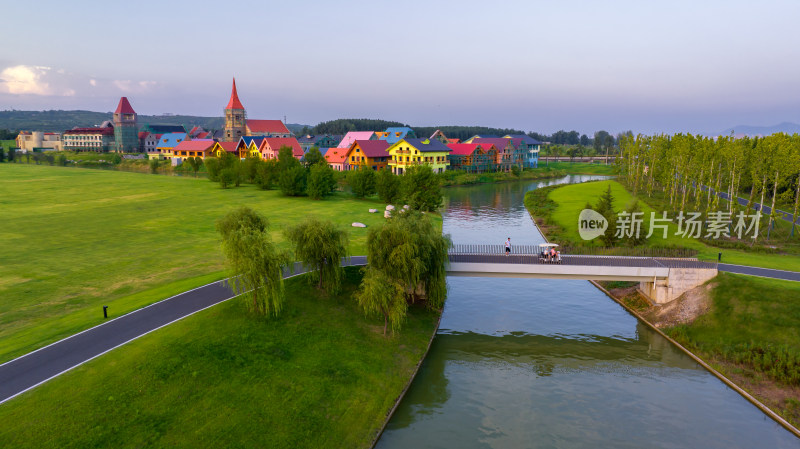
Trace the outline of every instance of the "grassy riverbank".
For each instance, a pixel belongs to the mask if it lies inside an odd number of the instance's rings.
[[[578,216],[587,203],[594,205],[607,187],[611,185],[615,210],[622,210],[633,201],[634,197],[618,181],[600,181],[594,182],[551,187],[531,191],[526,194],[525,203],[530,213],[536,218],[537,222],[550,239],[558,243],[571,243],[575,245],[600,245],[599,240],[583,241],[578,234]],[[767,251],[718,248],[692,238],[685,238],[675,235],[677,228],[676,223],[669,223],[667,239],[663,239],[659,232],[646,241],[645,247],[679,247],[697,250],[699,259],[716,260],[719,252],[723,252],[723,261],[728,263],[795,271],[800,271],[800,254],[781,254]],[[649,221],[650,211],[660,216],[660,208],[658,211],[646,203],[644,198],[638,197],[641,209]],[[647,233],[647,228],[643,225],[643,231]]]
[[[438,314],[412,305],[403,329],[393,337],[384,338],[382,319],[366,319],[351,297],[362,276],[359,268],[347,268],[343,292],[335,298],[327,298],[300,277],[287,280],[287,304],[279,318],[260,318],[247,312],[242,300],[230,300],[152,333],[89,362],[0,406],[0,440],[8,447],[54,448],[67,447],[264,447],[285,448],[308,447],[368,447],[424,354],[438,319]]]
[[[214,222],[229,210],[246,204],[271,220],[273,238],[286,248],[281,229],[309,215],[332,220],[350,233],[350,253],[365,254],[366,229],[349,227],[354,220],[372,226],[383,222],[382,214],[369,214],[368,208],[383,208],[378,200],[357,200],[343,193],[322,201],[284,197],[277,191],[262,191],[251,185],[225,190],[207,180],[111,171],[17,164],[0,164],[0,298],[0,363],[102,322],[102,305],[108,305],[111,316],[118,316],[150,303],[223,277],[223,263]]]
[[[439,175],[442,186],[453,186],[468,185],[527,180],[532,180],[559,177],[562,177],[568,174],[566,170],[540,167],[521,170],[518,175],[511,172],[489,172],[477,174],[464,172],[455,170],[445,172]]]
[[[546,162],[540,159],[539,164],[541,168],[548,168],[555,170],[562,170],[568,174],[602,175],[613,176],[617,175],[617,167],[613,162],[608,165],[602,163],[572,162]]]

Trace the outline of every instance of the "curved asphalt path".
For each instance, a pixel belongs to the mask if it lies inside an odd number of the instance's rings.
[[[167,325],[205,309],[235,297],[230,288],[223,285],[222,280],[177,295],[121,316],[0,365],[0,404],[109,351]],[[800,281],[800,273],[727,264],[717,264],[720,271],[794,281]],[[355,256],[342,262],[344,266],[366,265],[366,256]],[[293,269],[284,271],[285,278],[305,272],[300,263],[295,263]],[[526,260],[512,261],[500,255],[498,259],[506,263],[531,263]],[[593,265],[590,260],[580,260],[585,264]],[[635,260],[636,264],[645,262]],[[666,262],[659,259],[660,264]]]
[[[0,404],[6,401],[103,354],[160,328],[224,301],[235,297],[230,288],[223,285],[223,281],[218,281],[177,295],[132,312],[76,334],[0,365]],[[344,266],[366,265],[366,256],[355,256],[342,262]],[[292,271],[284,270],[284,279],[305,272],[300,263],[295,263]]]

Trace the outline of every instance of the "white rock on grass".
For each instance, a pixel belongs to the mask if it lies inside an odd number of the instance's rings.
[[[369,213],[377,213],[377,209],[369,209]]]
[[[358,222],[353,222],[352,225],[352,227],[366,228],[366,225],[362,223]]]
[[[387,205],[385,210],[387,211],[391,211],[395,210],[395,207],[392,205]]]
[[[384,217],[386,218],[390,218],[392,216],[392,212],[388,210],[386,211],[384,211]]]

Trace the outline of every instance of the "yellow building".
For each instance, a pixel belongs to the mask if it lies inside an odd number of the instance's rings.
[[[260,145],[265,138],[258,136],[242,136],[237,144],[237,152],[240,159],[243,159],[249,156],[250,157],[261,158]]]
[[[384,140],[355,140],[346,153],[343,170],[354,170],[362,166],[368,167],[375,171],[382,169],[386,166],[390,156],[387,150],[390,145]]]
[[[387,151],[390,155],[388,164],[394,174],[404,174],[407,169],[412,166],[429,165],[435,173],[440,173],[445,172],[449,164],[447,157],[451,150],[441,142],[435,139],[424,139],[406,138],[398,141],[390,146]]]
[[[237,154],[237,142],[215,142],[210,151],[211,155],[218,158],[221,157],[224,152],[230,153]]]

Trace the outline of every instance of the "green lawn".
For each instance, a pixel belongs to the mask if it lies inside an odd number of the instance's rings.
[[[237,189],[223,190],[209,180],[112,171],[17,164],[0,164],[0,298],[0,363],[102,322],[102,305],[109,305],[110,317],[118,316],[147,304],[224,277],[221,252],[213,223],[227,211],[243,204],[258,210],[271,220],[274,239],[284,245],[281,229],[311,215],[332,220],[349,231],[351,254],[365,254],[366,229],[349,227],[356,220],[373,227],[383,221],[382,214],[369,214],[368,208],[383,208],[378,200],[357,200],[343,194],[322,201],[284,197],[277,191],[262,191],[249,184]]]
[[[568,162],[557,162],[549,161],[546,163],[541,157],[539,161],[539,166],[544,167],[548,166],[552,169],[561,170],[569,174],[577,174],[604,175],[613,176],[617,175],[616,165],[612,162],[609,166],[602,163],[596,163],[576,162],[572,163]]]
[[[578,233],[578,216],[587,203],[596,204],[599,197],[610,184],[615,199],[614,206],[615,210],[622,210],[632,201],[633,197],[618,181],[600,181],[594,182],[562,186],[554,189],[549,193],[549,199],[556,203],[556,207],[551,213],[551,219],[562,228],[562,232],[566,239],[576,242],[582,241]],[[697,250],[699,258],[716,260],[719,252],[723,253],[723,262],[794,271],[800,271],[800,255],[781,255],[768,253],[752,252],[734,249],[712,247],[694,239],[681,237],[676,235],[677,227],[673,222],[669,227],[668,237],[662,240],[660,232],[653,236],[647,241],[647,246],[662,246],[683,247]],[[641,209],[649,220],[650,212],[655,210],[640,200]],[[594,244],[599,244],[595,239]],[[660,216],[659,210],[656,216]]]
[[[0,406],[0,439],[5,447],[57,448],[68,447],[194,447],[347,448],[368,447],[412,373],[434,331],[439,314],[411,306],[404,328],[394,337],[384,338],[382,319],[365,319],[351,296],[361,277],[359,268],[349,268],[343,293],[335,298],[323,297],[301,277],[287,281],[287,295],[290,299],[280,317],[267,319],[248,314],[242,300],[233,300],[211,308],[145,336],[58,377]]]

